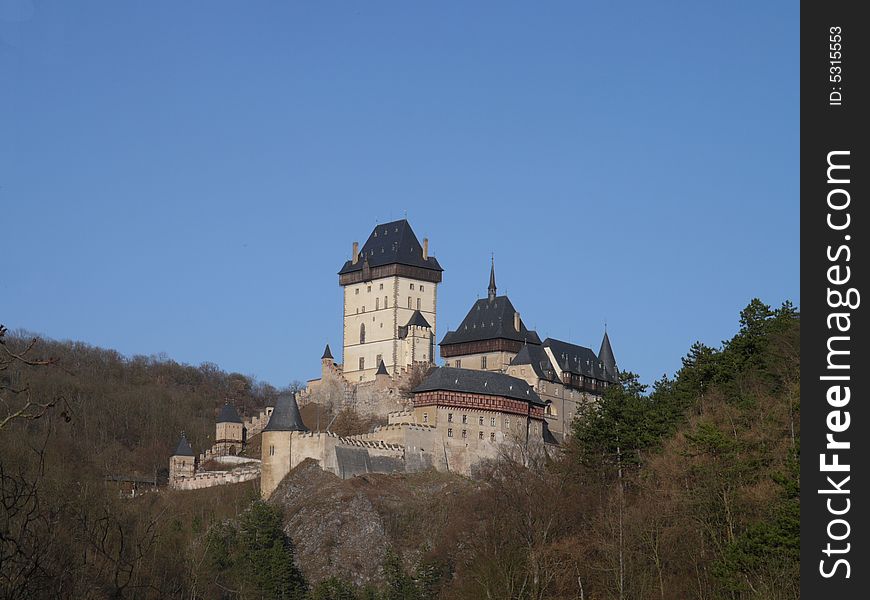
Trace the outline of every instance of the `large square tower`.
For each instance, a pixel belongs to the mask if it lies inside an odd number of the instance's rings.
[[[361,251],[357,242],[353,243],[352,257],[339,272],[339,282],[343,289],[343,373],[348,382],[373,381],[382,360],[388,373],[395,376],[403,369],[417,363],[434,363],[436,322],[437,284],[441,282],[443,271],[435,257],[429,255],[427,238],[420,243],[406,219],[375,226]]]

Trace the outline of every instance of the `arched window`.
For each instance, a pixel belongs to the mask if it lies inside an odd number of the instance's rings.
[[[412,299],[409,295],[408,300],[408,308],[411,309],[412,307]]]
[[[361,323],[360,330],[360,344],[364,344],[365,342],[365,325]]]
[[[417,310],[420,310],[421,308],[421,299],[419,298],[416,299],[416,304]]]

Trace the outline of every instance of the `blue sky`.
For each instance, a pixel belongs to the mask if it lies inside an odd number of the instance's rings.
[[[490,253],[494,251],[500,292],[506,291],[528,325],[542,334],[598,349],[606,320],[617,361],[649,382],[676,369],[692,341],[717,345],[736,331],[739,310],[755,295],[774,306],[787,299],[799,304],[799,8],[797,2],[236,2],[0,0],[0,221],[4,256],[0,287],[0,322],[60,339],[74,339],[132,354],[165,353],[182,363],[210,362],[278,385],[317,376],[323,344],[341,347],[341,295],[336,272],[377,223],[405,216],[446,270],[439,292],[439,340],[486,290]]]

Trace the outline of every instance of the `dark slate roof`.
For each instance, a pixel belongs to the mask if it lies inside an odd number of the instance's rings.
[[[386,369],[385,364],[383,360],[380,360],[378,368],[376,372],[376,375],[389,375],[388,371]]]
[[[225,403],[221,410],[216,423],[243,423],[236,410],[233,406],[228,403]]]
[[[333,355],[332,354],[328,343],[327,343],[323,354],[321,358],[322,360],[325,359],[333,359]]]
[[[308,431],[302,420],[296,400],[294,392],[288,392],[279,395],[269,421],[263,431]]]
[[[552,365],[550,360],[542,346],[525,344],[523,347],[510,363],[512,365],[523,365],[527,364],[531,365],[534,371],[539,378],[550,381],[560,381]]]
[[[598,355],[599,359],[604,365],[609,374],[615,377],[618,375],[618,371],[616,362],[608,335],[606,329]]]
[[[406,326],[416,326],[428,328],[431,328],[431,326],[419,310],[415,310],[408,322]]]
[[[551,338],[547,338],[543,344],[545,348],[550,348],[554,358],[558,362],[558,366],[561,370],[599,380],[615,382],[615,376],[607,372],[603,364],[591,349]]]
[[[178,444],[176,449],[173,454],[173,456],[195,456],[194,452],[184,433],[182,431],[181,437]]]
[[[462,322],[457,330],[448,332],[441,341],[441,345],[447,345],[475,341],[495,339],[499,338],[537,344],[541,343],[539,336],[535,331],[527,329],[524,323],[520,319],[520,331],[514,330],[514,315],[516,311],[507,296],[497,296],[492,299],[488,298],[477,300]]]
[[[355,265],[350,259],[345,263],[339,272],[339,275],[361,270],[365,261],[372,268],[396,263],[438,271],[443,271],[438,262],[432,255],[423,260],[422,247],[407,220],[403,219],[389,223],[377,225],[372,232],[359,253],[359,259]]]
[[[545,404],[529,384],[521,379],[497,372],[474,370],[450,367],[441,367],[436,369],[419,385],[413,391],[414,393],[441,390],[462,392],[505,397],[529,402],[538,405]]]

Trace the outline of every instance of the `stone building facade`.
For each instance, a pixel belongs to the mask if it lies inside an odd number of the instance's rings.
[[[435,257],[429,255],[427,238],[420,243],[406,219],[375,226],[362,248],[354,241],[351,260],[346,261],[339,272],[339,283],[343,290],[343,347],[341,371],[348,382],[358,383],[373,380],[381,361],[390,374],[394,376],[417,362],[434,363],[437,304],[437,287],[442,279],[442,268]]]
[[[287,396],[281,398],[263,432],[261,494],[268,498],[286,474],[305,459],[314,459],[324,469],[344,478],[369,472],[412,472],[430,468],[470,475],[481,461],[505,455],[527,455],[534,452],[545,452],[545,418],[546,404],[526,381],[502,373],[452,368],[436,368],[413,392],[412,408],[390,413],[389,424],[364,435],[340,437],[328,432],[310,432],[302,421],[295,397]]]

